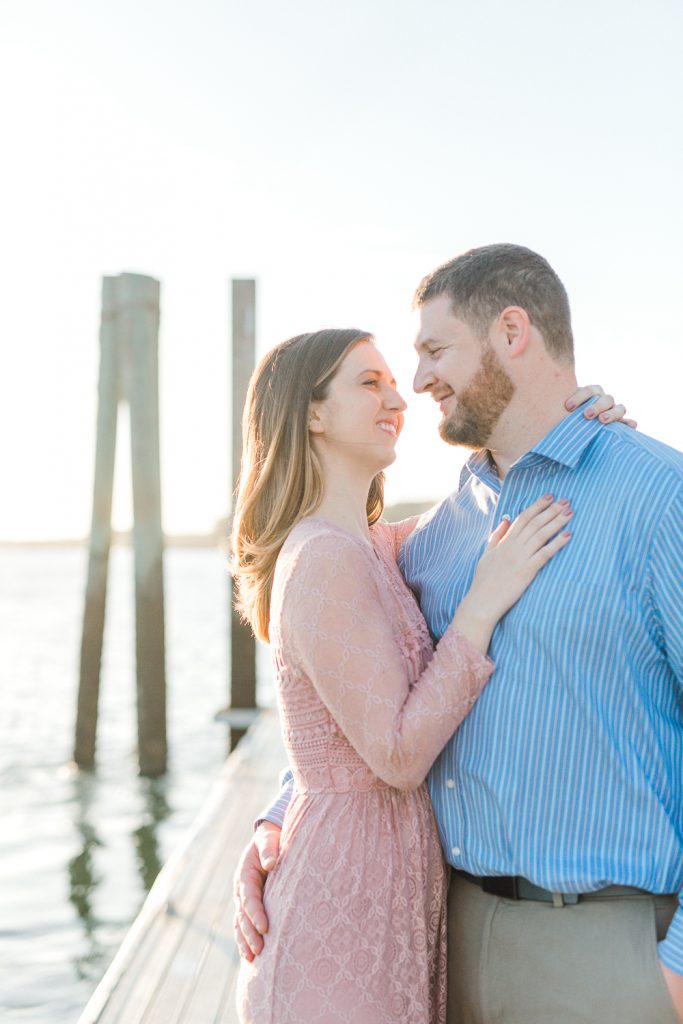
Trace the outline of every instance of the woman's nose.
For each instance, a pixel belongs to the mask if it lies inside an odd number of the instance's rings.
[[[387,408],[396,409],[400,411],[404,411],[408,405],[398,391],[391,387],[387,393],[384,400],[384,403]]]

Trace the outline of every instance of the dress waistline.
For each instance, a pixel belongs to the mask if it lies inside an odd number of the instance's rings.
[[[349,767],[344,765],[334,766],[327,766],[319,769],[309,768],[293,771],[297,791],[301,793],[320,793],[324,792],[345,793],[353,791],[364,792],[375,790],[392,788],[379,778],[366,766]]]

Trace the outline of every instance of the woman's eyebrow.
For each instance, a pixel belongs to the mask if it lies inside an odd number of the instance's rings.
[[[373,374],[379,377],[383,376],[382,375],[382,371],[374,368],[361,371],[358,375],[358,377],[366,376],[368,374]],[[392,377],[389,382],[392,387],[396,387],[397,381]]]

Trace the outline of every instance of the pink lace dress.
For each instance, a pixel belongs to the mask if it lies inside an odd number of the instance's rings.
[[[445,872],[434,816],[424,780],[432,762],[470,709],[493,669],[493,664],[450,626],[434,654],[424,618],[396,568],[396,551],[415,520],[394,527],[378,523],[373,529],[373,547],[314,516],[299,522],[287,539],[277,562],[271,608],[271,641],[284,739],[296,785],[284,822],[279,859],[266,884],[265,904],[270,923],[263,951],[251,964],[243,963],[237,988],[240,1021],[262,1024],[386,1024],[441,1024],[445,1019]]]

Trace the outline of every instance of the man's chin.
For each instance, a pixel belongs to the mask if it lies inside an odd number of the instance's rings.
[[[486,447],[486,440],[481,438],[480,432],[473,425],[465,423],[456,423],[448,419],[443,419],[440,423],[438,428],[440,436],[445,442],[451,445],[464,447],[473,450],[477,451]]]

